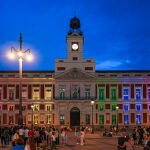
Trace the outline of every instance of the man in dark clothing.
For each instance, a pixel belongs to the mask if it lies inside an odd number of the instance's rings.
[[[120,146],[123,146],[124,142],[126,141],[125,134],[124,132],[121,132],[121,136],[118,138],[118,147],[117,150],[126,150],[126,147],[122,148]],[[120,145],[120,146],[119,145]]]

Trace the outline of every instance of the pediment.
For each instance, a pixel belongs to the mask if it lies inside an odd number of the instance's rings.
[[[80,70],[76,68],[74,68],[70,70],[63,73],[59,74],[55,76],[55,79],[86,79],[84,80],[89,79],[96,79],[96,77],[95,76]]]

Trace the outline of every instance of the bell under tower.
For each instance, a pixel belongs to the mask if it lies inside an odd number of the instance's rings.
[[[56,59],[55,62],[55,73],[61,73],[65,71],[73,68],[77,68],[83,71],[88,72],[95,72],[95,60],[93,59],[84,59],[83,56],[83,51],[84,37],[82,32],[80,28],[81,28],[80,20],[76,17],[73,17],[70,21],[70,29],[66,37],[67,47],[67,59]]]

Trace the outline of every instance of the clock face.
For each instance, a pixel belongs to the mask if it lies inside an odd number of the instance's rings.
[[[78,45],[79,44],[76,43],[72,44],[72,48],[73,50],[77,50],[78,49]]]

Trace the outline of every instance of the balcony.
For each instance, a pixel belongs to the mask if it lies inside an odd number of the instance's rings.
[[[54,100],[90,100],[95,99],[95,97],[91,97],[93,96],[89,97],[55,97]]]

